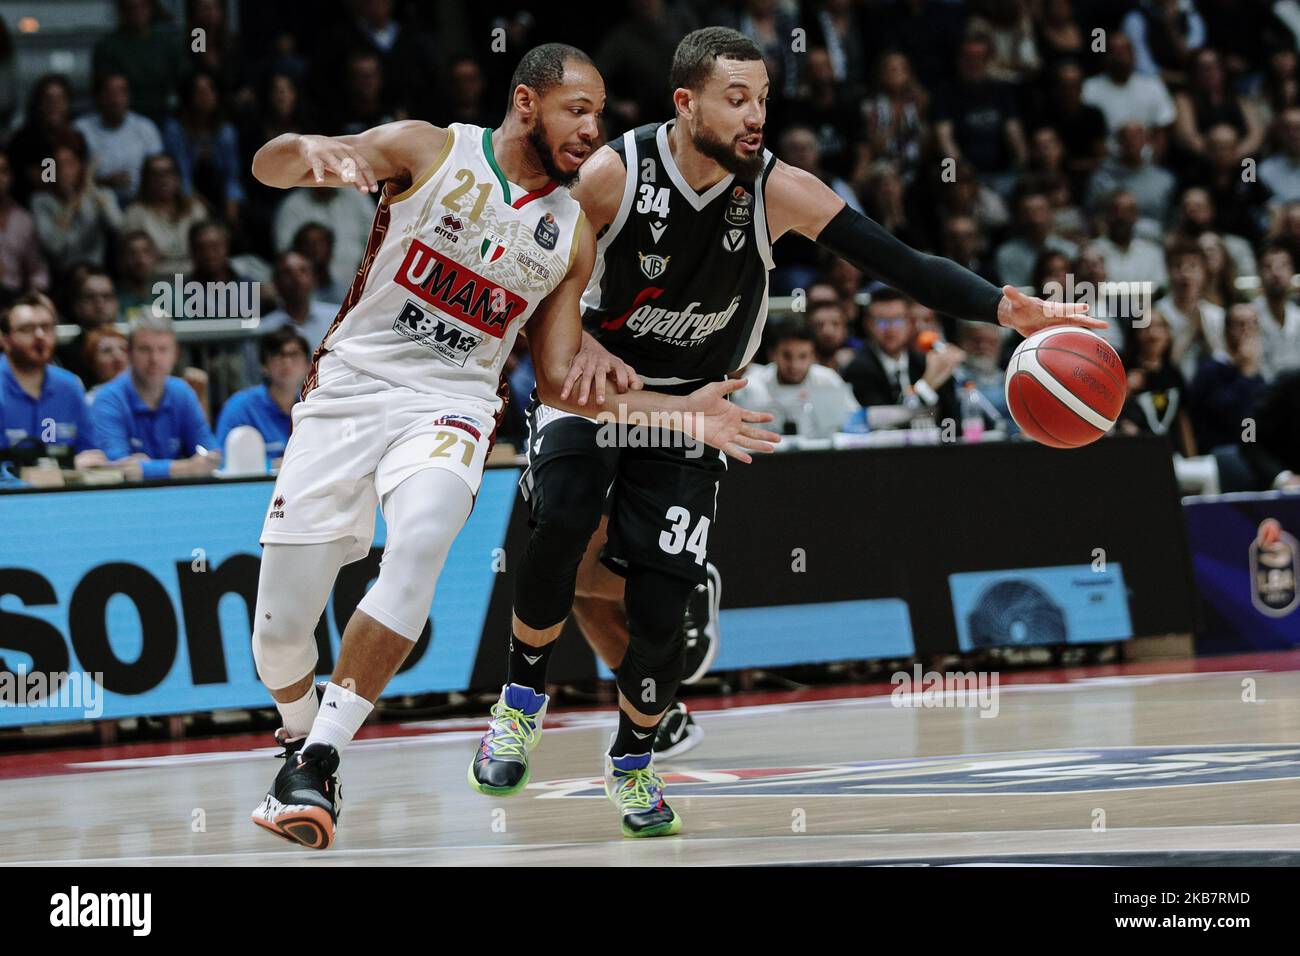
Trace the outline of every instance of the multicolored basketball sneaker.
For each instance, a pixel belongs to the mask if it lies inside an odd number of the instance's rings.
[[[529,779],[528,753],[536,746],[540,738],[548,697],[537,693],[530,688],[515,684],[504,685],[501,696],[491,709],[492,721],[469,767],[468,780],[471,787],[481,794],[498,796],[515,794],[526,786]]]
[[[653,754],[612,757],[607,753],[605,757],[605,793],[621,812],[621,832],[625,837],[636,838],[675,835],[681,831],[682,819],[666,804],[664,797],[664,782],[653,768]]]

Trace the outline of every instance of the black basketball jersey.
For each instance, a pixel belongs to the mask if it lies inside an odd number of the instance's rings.
[[[700,195],[687,184],[671,155],[667,138],[673,121],[632,129],[610,146],[624,159],[626,174],[623,196],[615,219],[597,241],[597,260],[582,299],[584,327],[606,348],[633,366],[650,387],[720,379],[749,362],[759,344],[768,309],[768,274],[772,261],[763,190],[774,163],[771,152],[763,151],[764,167],[756,182],[730,174]]]

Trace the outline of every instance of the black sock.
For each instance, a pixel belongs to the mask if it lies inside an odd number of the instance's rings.
[[[549,657],[555,645],[554,641],[542,647],[534,647],[519,641],[512,633],[508,659],[507,682],[530,688],[539,694],[545,694],[546,674]]]
[[[630,756],[651,753],[657,727],[643,727],[637,724],[620,708],[618,730],[610,751],[613,756]]]

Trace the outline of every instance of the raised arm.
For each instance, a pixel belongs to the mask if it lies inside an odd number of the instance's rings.
[[[1098,329],[1106,328],[1106,322],[1086,317],[1087,304],[1048,301],[1025,295],[1011,285],[1000,289],[950,259],[923,253],[906,245],[873,220],[849,208],[840,197],[812,174],[779,161],[768,178],[765,195],[771,241],[792,230],[814,241],[864,271],[940,313],[967,320],[1002,324],[1026,336],[1050,325],[1069,324]]]
[[[567,395],[566,382],[582,341],[580,301],[595,262],[595,238],[584,220],[575,239],[579,248],[568,274],[538,308],[528,322],[528,342],[533,362],[538,398],[551,407],[603,420],[626,422],[629,415],[657,415],[665,426],[690,435],[747,464],[752,460],[746,451],[772,451],[780,436],[754,426],[772,420],[772,415],[746,410],[724,397],[746,385],[743,379],[709,384],[687,396],[673,396],[651,391],[632,390],[623,394],[595,394],[583,405],[572,395]]]
[[[333,137],[308,134],[285,133],[267,142],[254,154],[252,174],[265,185],[285,189],[302,186],[353,187],[362,192],[375,192],[382,181],[403,176],[416,179],[439,158],[450,131],[420,120],[405,120],[375,127],[359,134]]]

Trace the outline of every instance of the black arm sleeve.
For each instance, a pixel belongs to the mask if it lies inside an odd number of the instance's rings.
[[[1000,289],[949,259],[919,252],[897,239],[876,222],[846,205],[823,229],[816,239],[817,243],[864,271],[940,313],[967,320],[997,323],[997,308],[1002,296]]]

